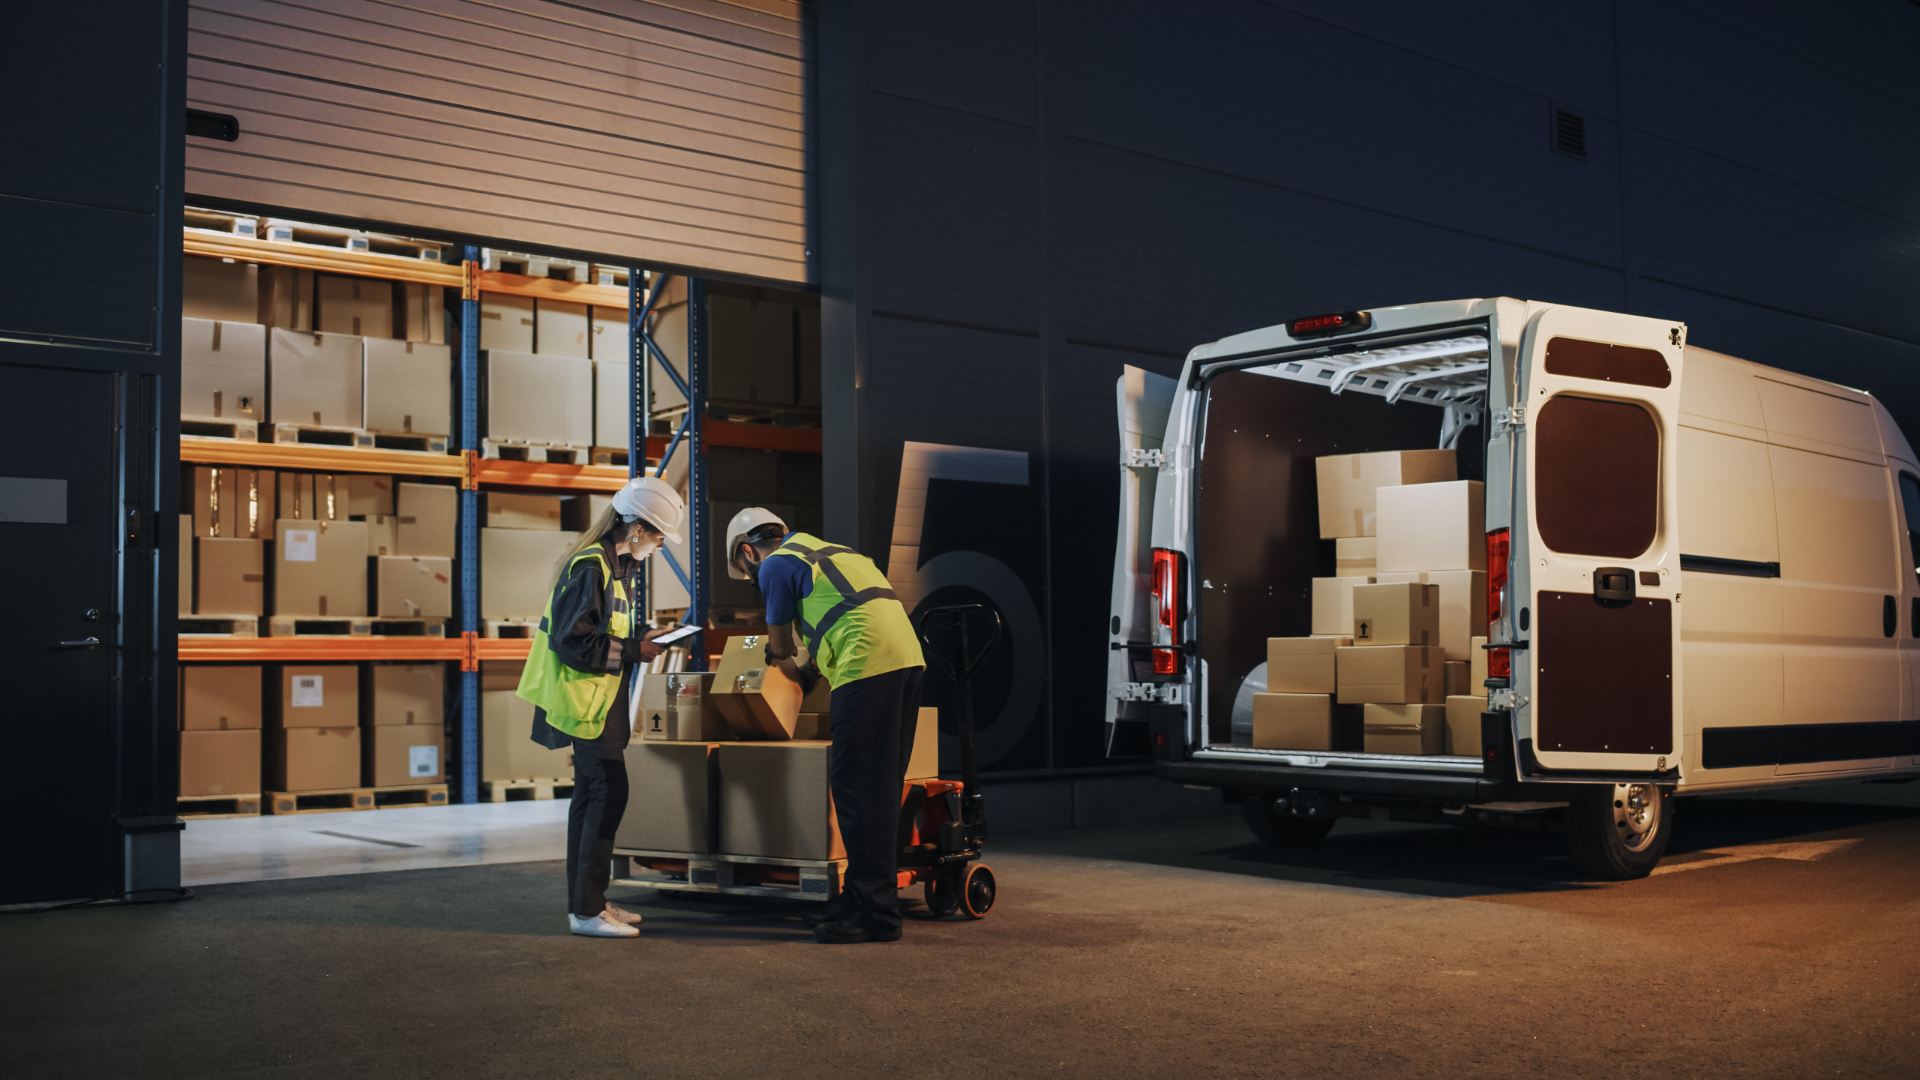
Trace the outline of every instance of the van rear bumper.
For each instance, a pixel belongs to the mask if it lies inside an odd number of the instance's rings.
[[[1490,781],[1480,776],[1392,771],[1223,762],[1187,761],[1156,762],[1157,775],[1177,783],[1250,791],[1283,791],[1295,788],[1332,795],[1347,795],[1365,799],[1461,804],[1567,799],[1564,786],[1556,792],[1538,792],[1540,785]]]

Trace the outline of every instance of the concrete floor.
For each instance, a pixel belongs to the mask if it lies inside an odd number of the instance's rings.
[[[229,883],[548,860],[565,850],[567,799],[313,814],[216,819],[189,819],[181,836],[181,880],[189,887]]]
[[[900,945],[829,948],[811,944],[790,905],[641,900],[649,921],[640,942],[600,942],[563,935],[560,869],[549,862],[209,886],[191,903],[0,917],[0,1074],[8,1076],[634,1076],[1078,1076],[1913,1075],[1920,1042],[1920,809],[1768,801],[1686,803],[1669,869],[1646,881],[1598,887],[1576,882],[1555,838],[1346,822],[1321,848],[1288,858],[1253,845],[1231,820],[1020,835],[994,843],[1003,903],[984,923],[911,921]]]

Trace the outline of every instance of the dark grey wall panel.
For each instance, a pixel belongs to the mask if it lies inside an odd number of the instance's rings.
[[[1717,25],[1703,41],[1765,42],[1831,70],[1863,86],[1891,94],[1920,106],[1920,65],[1915,65],[1915,40],[1920,37],[1920,7],[1907,0],[1869,0],[1859,3],[1821,4],[1795,0],[1662,0],[1660,7],[1686,8],[1712,17]],[[1635,0],[1644,5],[1652,0]]]
[[[86,5],[12,4],[4,19],[4,56],[8,71],[5,104],[0,110],[0,145],[5,147],[6,165],[0,172],[0,191],[34,198],[145,212],[153,211],[153,175],[160,169],[160,96],[154,92],[153,37],[162,12],[149,0],[119,0]],[[77,72],[71,41],[86,38],[87,69]],[[84,128],[71,122],[77,114],[88,117]]]
[[[147,212],[21,198],[0,192],[0,235],[5,235],[20,264],[33,270],[12,277],[7,288],[0,290],[0,332],[148,350],[154,345],[158,270],[155,253],[157,224],[149,184]]]
[[[1037,17],[1033,4],[1022,0],[985,0],[960,4],[922,0],[902,0],[892,4],[869,5],[867,31],[873,43],[871,88],[875,90],[1016,123],[1033,124],[1037,105],[1039,67],[1037,38],[1031,31]]]

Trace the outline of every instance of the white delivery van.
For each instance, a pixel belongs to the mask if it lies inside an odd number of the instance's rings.
[[[1667,846],[1677,796],[1865,778],[1904,779],[1920,768],[1920,461],[1883,407],[1868,394],[1688,346],[1681,322],[1503,298],[1430,303],[1304,318],[1194,348],[1177,382],[1129,367],[1119,381],[1122,495],[1110,632],[1110,750],[1149,753],[1165,778],[1226,790],[1261,838],[1290,846],[1318,841],[1341,815],[1443,820],[1564,819],[1574,855],[1591,874],[1622,879],[1650,872]],[[1332,574],[1332,543],[1318,538],[1314,460],[1322,455],[1435,447],[1456,449],[1459,477],[1484,480],[1488,586],[1488,703],[1480,718],[1480,746],[1429,756],[1253,748],[1234,716],[1264,683],[1265,639],[1309,634],[1309,579]]]

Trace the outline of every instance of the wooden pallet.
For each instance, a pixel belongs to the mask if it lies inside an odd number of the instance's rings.
[[[275,815],[370,810],[375,808],[373,788],[357,787],[349,788],[296,792],[281,792],[273,791],[266,793],[269,813]]]
[[[576,283],[585,283],[588,279],[588,263],[580,260],[530,253],[513,252],[495,249],[483,249],[481,269],[537,278],[550,278]]]
[[[373,618],[362,616],[349,617],[277,615],[267,618],[268,637],[368,637],[372,635]]]
[[[449,799],[449,786],[444,783],[375,787],[371,789],[375,808],[381,809],[438,806],[448,805]]]
[[[192,207],[184,209],[183,225],[186,229],[227,235],[257,238],[260,234],[260,219],[255,215]]]
[[[627,860],[626,872],[616,872],[613,884],[671,892],[684,892],[825,902],[837,897],[843,888],[846,860],[796,860],[764,857],[615,849],[615,856]]]
[[[207,819],[249,817],[259,817],[262,810],[262,795],[258,793],[218,796],[179,796],[178,801],[177,816],[192,819]]]
[[[591,266],[590,275],[593,284],[604,286],[627,287],[630,279],[629,268],[624,266],[614,266],[596,263]]]
[[[448,454],[451,437],[444,435],[381,432],[372,432],[373,446],[379,449],[437,454]]]
[[[588,463],[590,452],[588,448],[573,445],[536,443],[519,440],[498,440],[482,439],[482,457],[511,461],[540,462],[578,465]]]
[[[258,443],[260,434],[260,420],[232,420],[182,417],[180,421],[180,434],[193,436],[230,439],[237,442]]]
[[[258,638],[260,630],[260,616],[252,615],[223,616],[219,615],[180,615],[177,619],[177,633],[181,636],[218,636],[240,638]]]
[[[551,780],[491,780],[481,782],[486,801],[493,803],[520,801],[544,801],[571,797],[574,784],[571,779],[555,779]]]
[[[442,638],[446,636],[447,617],[417,617],[377,616],[371,618],[369,630],[372,637],[425,637]]]
[[[374,434],[366,429],[302,424],[276,423],[270,426],[270,441],[276,444],[305,444],[371,448],[375,446]]]
[[[533,637],[538,627],[538,619],[533,620],[482,620],[481,637],[508,639],[524,639]]]
[[[271,241],[302,244],[330,249],[401,256],[439,262],[448,261],[442,244],[432,241],[342,227],[268,218],[263,221],[264,237]]]
[[[591,463],[595,465],[610,465],[624,467],[628,465],[630,458],[630,450],[625,448],[594,447],[591,452]]]

